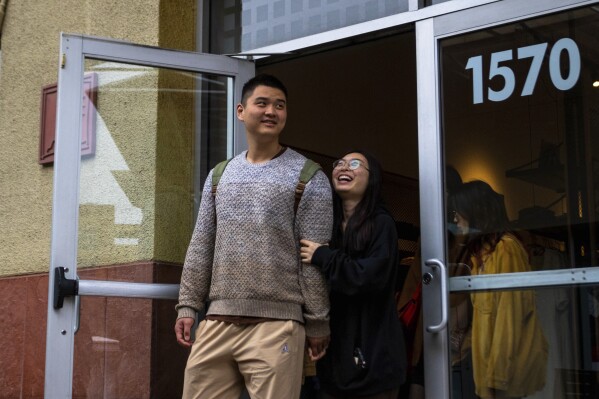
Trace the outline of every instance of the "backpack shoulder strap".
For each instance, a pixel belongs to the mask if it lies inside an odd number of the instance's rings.
[[[319,164],[307,158],[300,173],[299,181],[297,185],[295,190],[295,194],[294,213],[297,213],[297,210],[306,185],[310,180],[318,171],[322,169]]]
[[[213,171],[212,178],[212,196],[215,197],[216,195],[217,186],[223,174],[226,167],[230,161],[232,159],[228,159],[223,161],[222,161],[215,166]]]

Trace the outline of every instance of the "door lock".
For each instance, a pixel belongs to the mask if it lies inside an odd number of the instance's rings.
[[[430,284],[433,279],[434,278],[432,274],[427,272],[428,273],[424,273],[422,279],[423,284],[428,285]]]

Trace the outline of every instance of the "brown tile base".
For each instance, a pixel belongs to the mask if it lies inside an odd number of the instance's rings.
[[[80,328],[75,338],[73,398],[92,398],[103,397],[126,398],[171,398],[181,397],[183,373],[188,352],[176,344],[173,330],[176,314],[174,310],[176,300],[158,300],[106,297],[81,297]],[[0,325],[5,326],[0,331],[0,388],[0,398],[43,398],[48,286],[47,274],[15,277],[0,279]],[[180,283],[181,265],[148,262],[79,270],[79,277],[83,280],[102,280],[153,283]]]

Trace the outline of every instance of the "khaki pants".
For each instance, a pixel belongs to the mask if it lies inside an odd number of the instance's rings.
[[[196,332],[196,338],[186,365],[183,398],[188,399],[238,399],[245,385],[252,399],[295,399],[300,397],[305,338],[305,331],[303,325],[295,321],[269,321],[256,324],[238,324],[209,320],[201,322]]]

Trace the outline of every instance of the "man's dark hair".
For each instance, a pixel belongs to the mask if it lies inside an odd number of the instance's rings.
[[[257,86],[265,86],[281,90],[284,93],[286,100],[288,96],[287,89],[283,83],[277,78],[272,75],[266,74],[259,74],[247,81],[244,85],[242,89],[242,96],[241,101],[242,105],[245,105],[247,100],[253,93]]]

